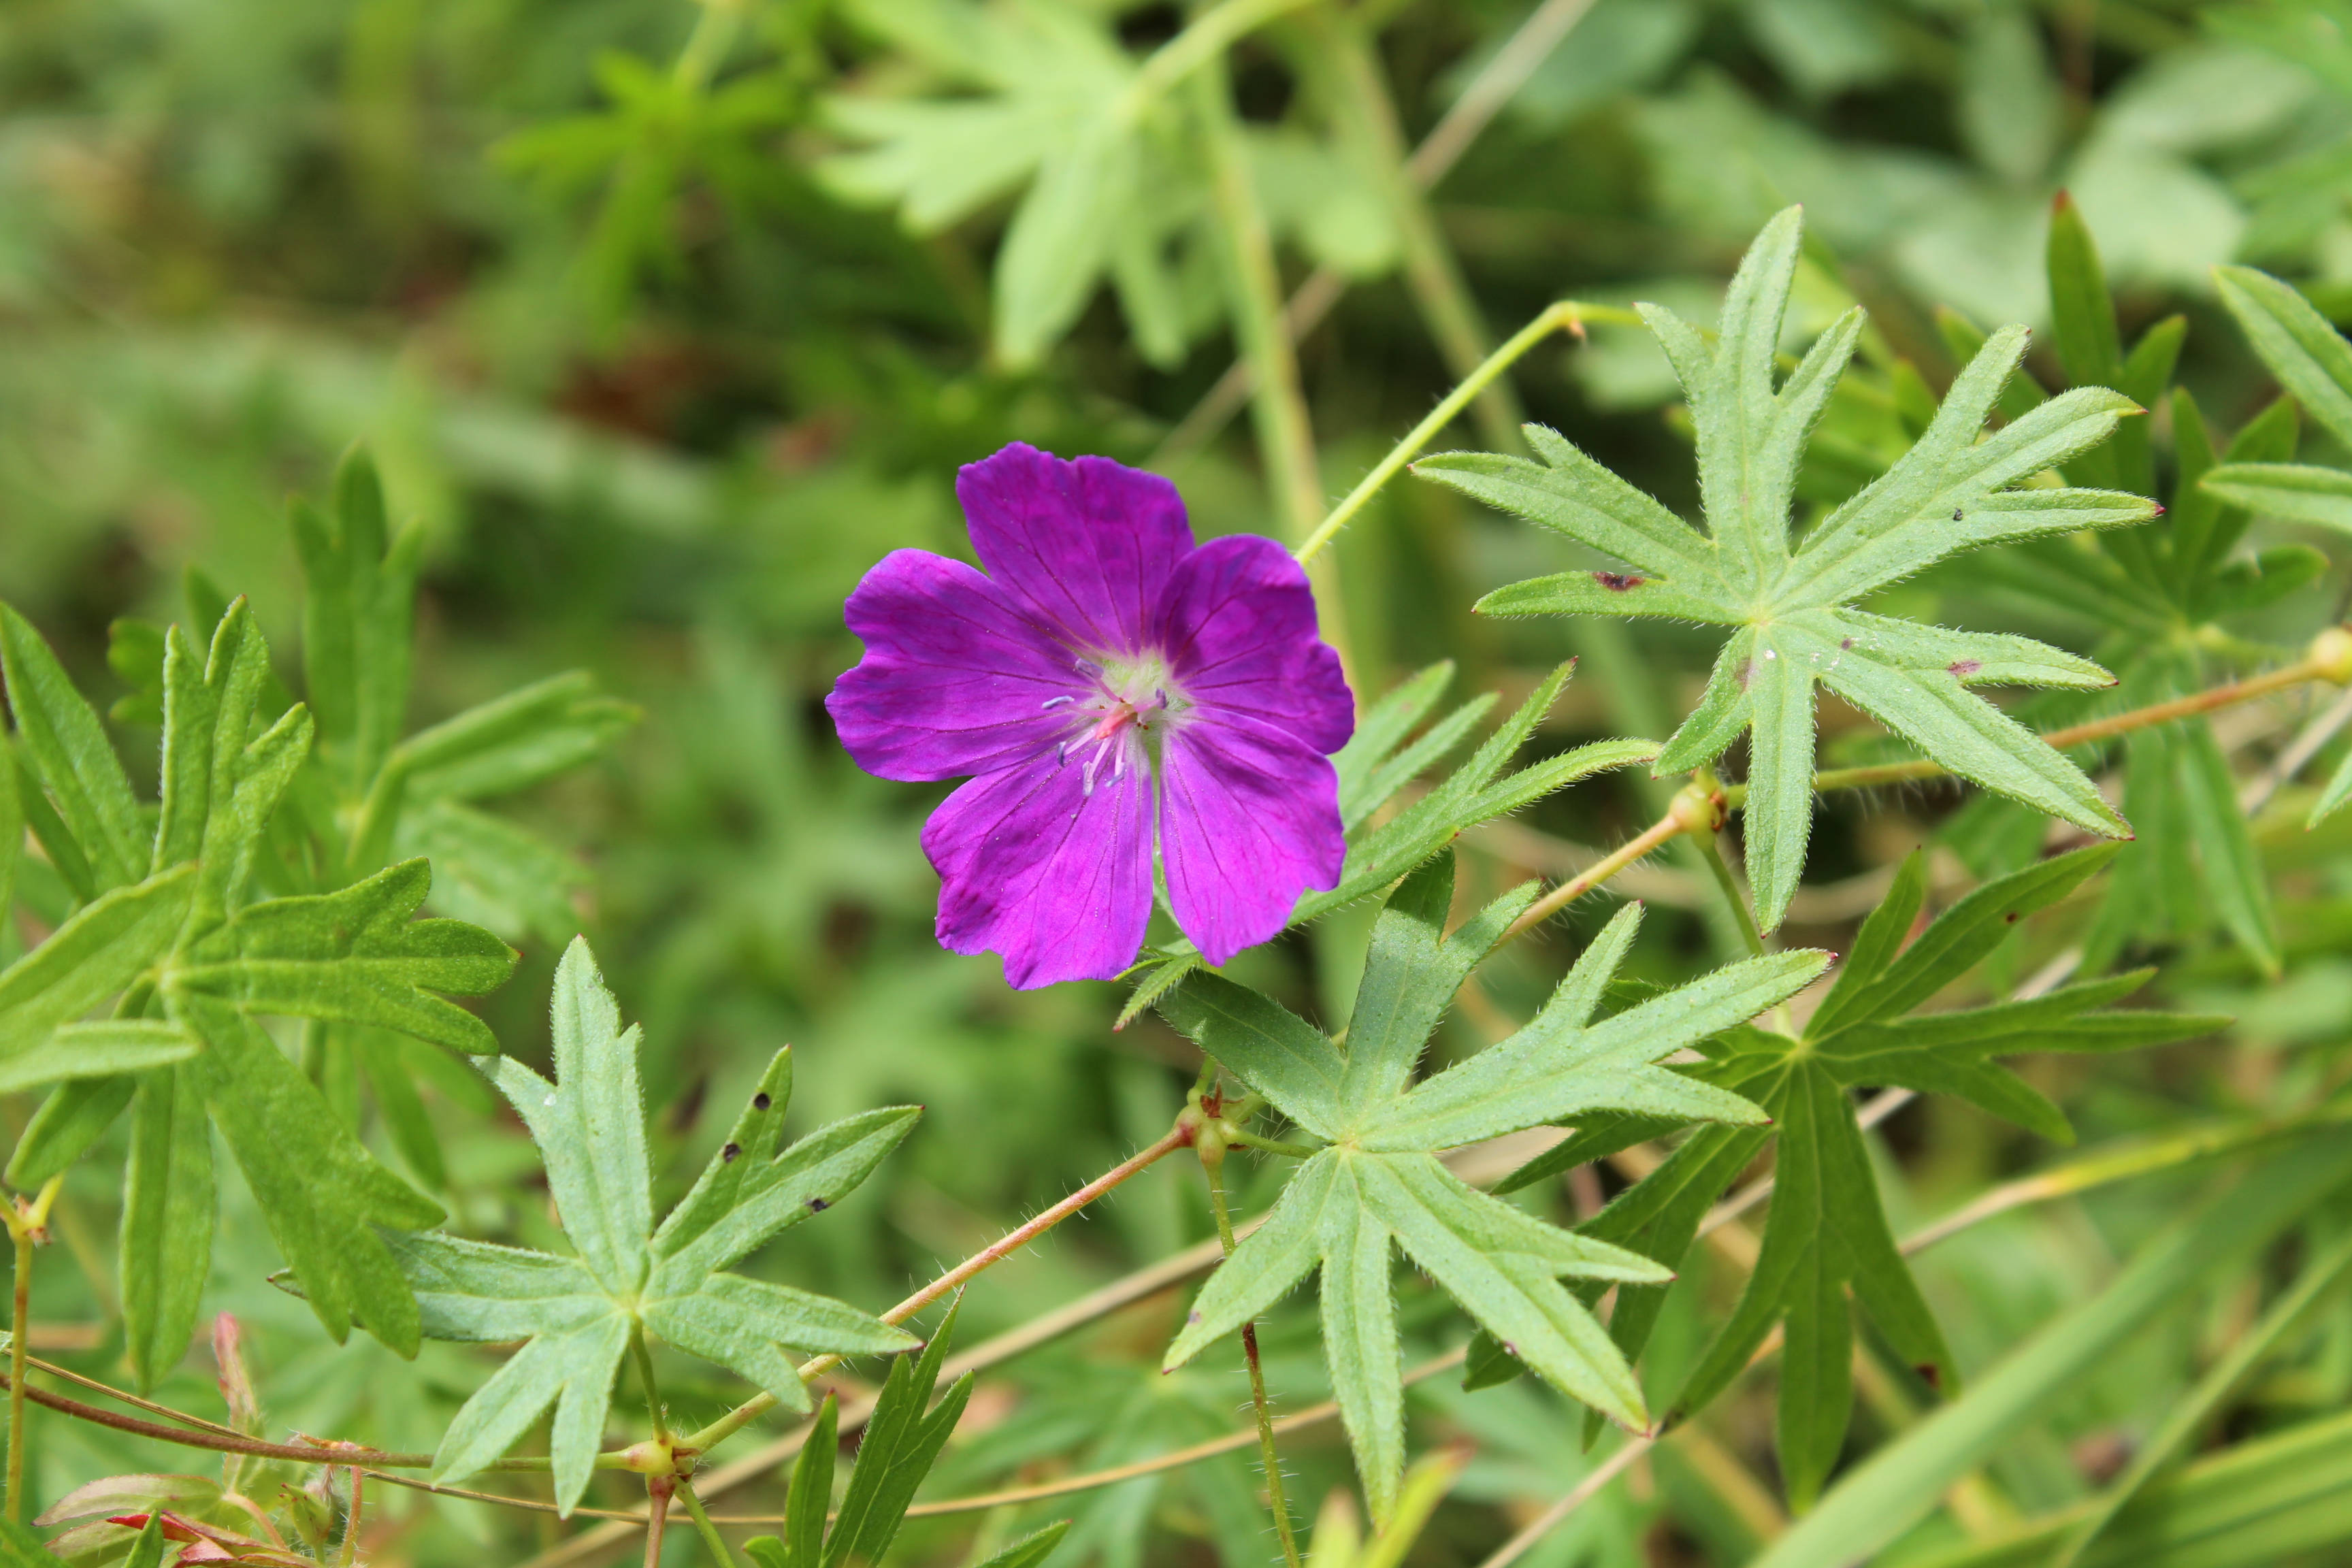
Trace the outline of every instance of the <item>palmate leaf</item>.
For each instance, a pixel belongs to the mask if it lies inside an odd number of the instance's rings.
[[[1386,1520],[1403,1468],[1402,1405],[1391,1267],[1398,1245],[1482,1326],[1554,1386],[1632,1428],[1647,1422],[1642,1394],[1627,1363],[1560,1277],[1629,1283],[1664,1281],[1668,1272],[1625,1248],[1551,1227],[1461,1183],[1434,1158],[1439,1150],[1549,1122],[1608,1111],[1751,1124],[1762,1115],[1742,1098],[1654,1064],[1742,1022],[1800,990],[1830,963],[1823,952],[1786,952],[1736,964],[1596,1025],[1590,1016],[1639,919],[1631,906],[1580,961],[1539,1016],[1512,1037],[1415,1086],[1409,1083],[1428,1037],[1461,984],[1534,897],[1532,885],[1506,895],[1444,936],[1454,879],[1450,852],[1430,861],[1399,885],[1378,919],[1345,1049],[1272,1000],[1212,974],[1194,974],[1158,1003],[1161,1014],[1326,1147],[1303,1162],[1265,1221],[1208,1282],[1163,1363],[1171,1369],[1256,1315],[1319,1267],[1325,1343],[1335,1390],[1375,1516]]]
[[[150,1384],[184,1354],[210,1257],[214,1215],[213,1123],[236,1159],[272,1236],[325,1327],[340,1340],[359,1321],[397,1350],[415,1349],[419,1313],[379,1233],[436,1223],[442,1211],[376,1163],[312,1083],[252,1021],[259,1014],[365,1019],[427,1037],[482,1047],[489,1037],[478,1019],[432,993],[486,991],[505,980],[516,956],[488,932],[450,921],[411,921],[430,879],[421,861],[327,897],[253,900],[271,819],[310,751],[312,721],[299,704],[268,720],[269,653],[249,607],[228,604],[203,652],[175,626],[160,637],[161,796],[151,825],[131,803],[141,838],[118,844],[119,767],[100,723],[28,626],[0,613],[13,708],[33,731],[20,732],[54,853],[82,867],[87,898],[47,941],[0,975],[0,1082],[14,1089],[56,1082],[11,1155],[9,1179],[37,1185],[86,1150],[127,1107],[135,1106],[120,1240],[121,1293],[131,1363]]]
[[[461,1409],[435,1453],[435,1479],[462,1478],[493,1462],[554,1404],[552,1458],[558,1504],[566,1513],[579,1500],[603,1438],[614,1373],[633,1334],[646,1332],[736,1373],[799,1414],[811,1408],[793,1358],[803,1352],[890,1353],[914,1346],[914,1337],[832,1299],[722,1271],[782,1228],[828,1207],[856,1187],[910,1130],[919,1110],[898,1107],[846,1118],[784,1148],[781,1139],[791,1082],[790,1050],[779,1051],[730,1134],[684,1201],[656,1228],[637,1066],[639,1029],[625,1028],[583,940],[574,940],[557,971],[551,1012],[557,1079],[552,1085],[510,1058],[485,1059],[483,1068],[524,1120],[540,1149],[558,1213],[576,1252],[572,1258],[425,1233],[387,1237],[393,1260],[415,1294],[425,1337],[480,1342],[529,1342]]]
[[[2221,1017],[2105,1009],[2145,984],[2146,970],[1969,1011],[1920,1014],[1916,1010],[1992,952],[2024,916],[2059,902],[2113,858],[2119,847],[2099,846],[2060,857],[1977,889],[1905,946],[1925,900],[1925,855],[1907,859],[1885,901],[1864,923],[1837,980],[1799,1039],[1743,1026],[1700,1045],[1709,1059],[1693,1077],[1752,1100],[1773,1118],[1771,1130],[1704,1126],[1579,1231],[1675,1267],[1686,1252],[1707,1209],[1771,1139],[1776,1144],[1773,1192],[1759,1260],[1731,1316],[1675,1395],[1671,1419],[1679,1420],[1714,1399],[1743,1368],[1775,1325],[1786,1326],[1779,1427],[1780,1462],[1793,1507],[1808,1508],[1841,1450],[1851,1410],[1852,1301],[1865,1310],[1891,1348],[1951,1392],[1958,1381],[1952,1357],[1893,1239],[1848,1092],[1856,1086],[1895,1087],[1954,1096],[2056,1141],[2072,1142],[2064,1114],[1994,1057],[2044,1051],[2112,1051],[2195,1037],[2227,1024]],[[1497,1184],[1505,1193],[1671,1130],[1658,1119],[1632,1116],[1580,1121],[1578,1134]],[[1623,1288],[1609,1331],[1626,1355],[1638,1355],[1655,1322],[1663,1290]]]
[[[1767,225],[1732,281],[1718,334],[1711,339],[1660,306],[1640,307],[1685,386],[1695,422],[1706,532],[1693,528],[1549,429],[1528,427],[1541,461],[1479,453],[1437,455],[1413,469],[1627,563],[1632,571],[1570,573],[1501,588],[1477,606],[1487,613],[1657,616],[1732,627],[1700,703],[1654,761],[1660,776],[1706,765],[1746,732],[1753,733],[1744,829],[1748,872],[1764,927],[1778,925],[1801,870],[1811,824],[1814,687],[1825,687],[1959,775],[2091,832],[2116,837],[2128,830],[2076,765],[1969,689],[1992,683],[2094,689],[2113,681],[2096,664],[2024,639],[1927,628],[1851,608],[1868,595],[1958,553],[2000,542],[2146,522],[2156,510],[2146,499],[2120,491],[2043,487],[2028,481],[2104,441],[2137,405],[2110,388],[2081,388],[2043,403],[1979,438],[2027,344],[2023,327],[2004,328],[1970,361],[1911,451],[1790,547],[1790,502],[1807,437],[1858,339],[1862,312],[1842,317],[1777,387],[1774,353],[1797,259],[1801,220],[1792,207]]]
[[[1511,813],[1591,774],[1651,759],[1656,742],[1625,738],[1592,742],[1507,773],[1504,770],[1546,717],[1574,672],[1574,659],[1557,667],[1467,759],[1438,784],[1382,824],[1369,825],[1371,815],[1462,742],[1497,700],[1491,692],[1465,703],[1407,741],[1437,703],[1453,672],[1449,662],[1419,671],[1364,712],[1349,742],[1334,758],[1341,817],[1349,843],[1339,883],[1331,890],[1305,893],[1292,912],[1290,924],[1301,924],[1381,889],[1436,855],[1468,827]],[[1117,1021],[1122,1027],[1202,964],[1191,942],[1180,941],[1148,953],[1140,979]]]
[[[2030,541],[1971,563],[1963,570],[2074,618],[2088,613],[2106,632],[2099,648],[2119,675],[2119,690],[2102,700],[2055,696],[2035,702],[2036,721],[2056,726],[2107,710],[2157,704],[2210,686],[2217,621],[2261,607],[2315,580],[2327,566],[2322,552],[2296,544],[2244,555],[2237,549],[2253,516],[2251,494],[2204,479],[2294,456],[2294,403],[2283,397],[2249,423],[2217,455],[2213,436],[2186,388],[2169,390],[2174,480],[2159,523],[2065,540]],[[2250,829],[2235,803],[2235,784],[2207,718],[2198,716],[2134,733],[2123,744],[2122,810],[2134,825],[2137,844],[2119,863],[2084,945],[2084,966],[2095,973],[2135,942],[2184,941],[2220,926],[2268,971],[2279,964],[2279,935]],[[2095,243],[2077,209],[2062,198],[2053,210],[2047,265],[2061,360],[2073,381],[2115,387],[2147,407],[2163,401],[2182,334],[2179,317],[2151,326],[2126,352]],[[2038,826],[2008,802],[1978,802],[1944,830],[1945,840],[1982,874],[2015,869],[2036,854]],[[2157,466],[2143,421],[2124,424],[2112,442],[2068,461],[2067,478],[2158,494]],[[1972,351],[1982,336],[1948,311],[1943,326],[1955,349]],[[2034,401],[2042,394],[2021,374]]]

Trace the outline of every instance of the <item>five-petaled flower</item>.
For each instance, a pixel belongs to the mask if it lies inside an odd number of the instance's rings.
[[[846,621],[866,649],[826,699],[845,747],[871,773],[909,782],[971,775],[929,819],[921,842],[943,881],[936,931],[949,950],[1000,952],[1015,987],[1116,975],[1138,956],[1154,900],[1155,852],[1174,921],[1213,964],[1279,932],[1300,892],[1336,886],[1345,853],[1331,753],[1352,733],[1354,707],[1335,653],[1317,637],[1314,603],[1303,570],[1272,540],[1232,535],[1195,547],[1181,500],[1168,480],[1095,457],[1064,461],[1018,442],[960,472],[957,491],[985,573],[921,550],[895,551],[867,574],[847,603]]]

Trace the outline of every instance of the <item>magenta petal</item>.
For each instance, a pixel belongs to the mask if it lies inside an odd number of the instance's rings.
[[[1066,462],[1020,442],[959,470],[957,489],[976,552],[990,575],[1074,647],[1089,652],[1128,655],[1139,650],[1152,608],[1173,568],[1193,543],[1184,508],[1174,485],[1163,478],[1092,456]]]
[[[1186,701],[1255,719],[1295,736],[1317,752],[1328,752],[1343,746],[1354,730],[1354,705],[1336,653],[1318,637],[1316,605],[1304,570],[1278,543],[1265,538],[1238,535],[1214,539],[1185,557],[1171,577],[1156,608],[1153,635]]]
[[[1160,842],[1171,911],[1179,926],[1213,964],[1223,964],[1243,948],[1268,940],[1281,931],[1301,892],[1337,887],[1346,847],[1338,809],[1336,772],[1327,758],[1286,734],[1246,720],[1200,717],[1181,727],[1163,746],[1160,774]]]
[[[1068,653],[1045,636],[995,584],[969,565],[921,551],[901,550],[889,554],[866,576],[846,604],[847,625],[867,645],[862,661],[841,677],[825,700],[844,745],[862,768],[879,776],[904,781],[926,781],[992,771],[1050,746],[1069,723],[1043,704],[1087,689]]]
[[[1142,942],[1152,902],[1151,797],[1148,774],[1136,768],[1117,778],[1098,776],[1091,796],[1084,793],[1082,767],[1058,763],[1050,750],[1042,758],[975,779],[956,790],[928,821],[921,841],[944,881],[935,929],[940,945],[958,952],[999,952],[1009,984],[1025,990],[1065,980],[1113,978],[1135,960]]]

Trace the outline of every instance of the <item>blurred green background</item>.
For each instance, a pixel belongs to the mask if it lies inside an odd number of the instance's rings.
[[[917,828],[942,790],[866,779],[842,755],[818,703],[856,654],[839,605],[864,569],[898,545],[963,551],[952,473],[1010,439],[1159,467],[1182,487],[1199,532],[1284,532],[1247,421],[1196,416],[1235,353],[1202,231],[1202,176],[1181,134],[1120,176],[1095,216],[1149,254],[1105,256],[1113,287],[1020,275],[1006,240],[1040,153],[1184,18],[1176,5],[887,0],[15,0],[0,27],[0,595],[32,616],[102,705],[126,690],[104,663],[116,617],[182,618],[184,568],[252,597],[283,661],[299,641],[300,596],[283,504],[365,441],[401,516],[429,526],[414,723],[576,666],[646,712],[604,759],[509,808],[577,862],[566,897],[647,1045],[658,1154],[680,1191],[776,1045],[798,1047],[798,1126],[898,1099],[929,1107],[919,1132],[849,1204],[762,1254],[761,1271],[877,1308],[1164,1130],[1197,1058],[1155,1019],[1114,1033],[1115,986],[1009,992],[995,960],[940,952]],[[1799,199],[1817,247],[1791,341],[1858,296],[1882,334],[1817,443],[1806,493],[1834,500],[1902,447],[1905,388],[1951,374],[1933,311],[2046,323],[2042,249],[2053,193],[2069,188],[2098,237],[2129,336],[2174,310],[2190,319],[2181,378],[2227,431],[2273,391],[2210,294],[2210,264],[2250,259],[2352,309],[2352,55],[2336,6],[2111,0],[1596,0],[1469,144],[1411,231],[1304,12],[1250,36],[1231,58],[1234,101],[1289,285],[1324,268],[1345,292],[1299,352],[1327,494],[1339,495],[1455,378],[1412,268],[1442,257],[1488,329],[1506,334],[1554,299],[1658,300],[1704,316],[1759,222]],[[1437,489],[1400,479],[1338,547],[1354,668],[1371,691],[1438,658],[1514,700],[1560,657],[1586,660],[1542,743],[1666,731],[1688,707],[1715,641],[1672,628],[1472,621],[1480,591],[1559,564],[1562,548]],[[2286,968],[2273,984],[2219,931],[2137,931],[2127,946],[2174,954],[2172,999],[2246,1016],[2233,1040],[2046,1073],[2090,1140],[2310,1098],[2352,1037],[2352,840],[2259,819],[2277,874]],[[1166,1295],[1009,1369],[930,1488],[946,1496],[1052,1467],[1092,1468],[1230,1430],[1244,1386],[1221,1357],[1169,1380],[1155,1366],[1180,1299]],[[210,1310],[246,1316],[274,1424],[422,1448],[495,1361],[445,1345],[407,1366],[363,1338],[339,1351],[261,1278],[277,1263],[231,1173]],[[1922,1270],[1964,1363],[1979,1364],[2071,1299],[2210,1173],[2191,1173],[1986,1226],[1927,1256]],[[1756,1542],[1769,1404],[1748,1394],[1715,1419],[1727,1471],[1670,1457],[1540,1547],[1535,1565],[1737,1563]],[[1538,349],[1509,380],[1523,407],[1685,511],[1696,494],[1671,375],[1645,333],[1603,328]],[[1471,1563],[1581,1472],[1578,1412],[1527,1384],[1464,1396],[1441,1379],[1416,1393],[1417,1441],[1466,1433],[1481,1453],[1415,1561]],[[2143,1342],[2004,1461],[1975,1506],[2037,1511],[2084,1493],[2115,1432],[2161,1410],[2244,1306],[2224,1293]],[[971,1292],[967,1342],[1209,1234],[1198,1173],[1172,1161]],[[1264,1561],[1272,1551],[1240,1457],[1083,1498],[1066,1564]],[[1429,133],[1528,18],[1510,0],[1370,0],[1352,7],[1407,147]],[[1524,1016],[1622,891],[1651,899],[1644,973],[1694,973],[1721,951],[1697,873],[1664,860],[1494,965],[1487,1005]],[[458,1073],[430,1081],[456,1227],[486,1237],[551,1235],[530,1145]],[[1791,935],[1840,946],[1895,858],[1930,834],[1959,797],[1937,790],[1830,806]],[[1898,1231],[2051,1152],[1963,1106],[1898,1116],[1885,1138]],[[1588,783],[1475,839],[1466,879],[1490,889],[1621,841],[1656,815],[1639,773]],[[38,1312],[60,1354],[108,1376],[113,1160],[72,1177]],[[555,1538],[541,1520],[401,1496],[381,1500],[380,1562],[519,1562]],[[2092,619],[1978,575],[1907,584],[1885,608],[2096,649]],[[1369,920],[1346,913],[1246,962],[1247,977],[1339,1022]],[[526,955],[485,1014],[512,1054],[544,1058],[546,984],[565,931],[480,912]],[[123,1468],[189,1468],[187,1458],[47,1420],[34,1448],[43,1494]],[[2250,658],[2340,617],[2347,560],[2339,540],[2324,576],[2227,636]],[[2352,1332],[2342,1323],[2262,1397],[2284,1412],[2326,1405],[2352,1388]],[[1323,1397],[1310,1313],[1268,1331],[1274,1382],[1290,1403]],[[1348,1474],[1330,1428],[1294,1446],[1307,1508]],[[1462,1336],[1444,1298],[1408,1289],[1410,1336],[1433,1354]],[[705,1420],[740,1393],[681,1360],[671,1397]],[[2253,765],[2296,716],[2268,711],[2224,736]],[[1684,1293],[1653,1355],[1689,1354],[1705,1290]],[[964,1551],[969,1519],[909,1532],[908,1556]],[[202,1354],[159,1397],[213,1410]],[[2000,961],[2021,973],[2071,938],[2053,928]],[[1825,745],[1868,749],[1855,716],[1826,712]],[[155,733],[131,723],[122,748],[152,777]],[[1468,1009],[1450,1026],[1472,1047],[1491,1021]],[[1906,1418],[1869,1405],[1864,1441]]]

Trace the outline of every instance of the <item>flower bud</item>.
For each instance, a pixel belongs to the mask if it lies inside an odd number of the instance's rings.
[[[2313,639],[2307,649],[2306,658],[2321,676],[2339,685],[2352,685],[2352,628],[2336,626],[2328,627]]]

